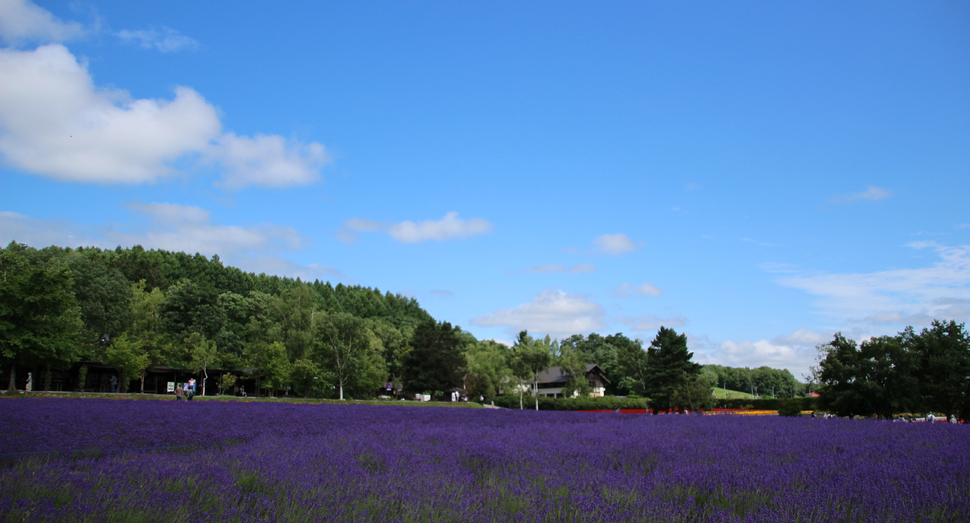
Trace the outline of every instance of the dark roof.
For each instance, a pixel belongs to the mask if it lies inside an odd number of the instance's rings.
[[[568,381],[568,377],[562,374],[562,366],[554,366],[546,369],[537,375],[537,382],[541,384],[564,384]],[[597,372],[602,379],[608,384],[609,382],[602,370],[597,364],[586,364],[586,374],[588,375],[596,369]]]

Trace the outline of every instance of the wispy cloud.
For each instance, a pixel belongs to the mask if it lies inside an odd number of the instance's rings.
[[[832,203],[840,203],[838,204],[850,203],[858,201],[875,201],[885,199],[893,195],[889,190],[874,186],[869,186],[865,191],[854,193],[848,193],[835,196],[831,199]]]
[[[626,298],[632,296],[649,296],[658,297],[662,295],[663,291],[652,284],[646,283],[635,285],[623,283],[613,291],[613,297]]]
[[[153,203],[131,202],[126,206],[131,210],[142,214],[150,218],[153,222],[164,226],[202,224],[209,222],[211,212],[200,207],[177,204],[165,203]]]
[[[13,240],[37,247],[52,245],[67,247],[91,246],[109,249],[119,246],[141,245],[146,248],[198,253],[208,256],[217,254],[225,261],[244,270],[311,279],[329,277],[343,277],[342,272],[322,264],[298,265],[284,258],[286,254],[302,250],[308,245],[309,240],[292,228],[268,223],[248,227],[218,224],[211,219],[211,211],[195,206],[156,202],[150,203],[132,202],[127,205],[135,217],[130,223],[95,226],[62,221],[47,221],[8,211],[0,212],[0,244],[5,245]]]
[[[352,218],[346,221],[343,226],[335,235],[345,243],[355,243],[359,232],[382,232],[386,233],[396,240],[403,243],[418,243],[428,241],[442,241],[469,238],[491,232],[494,228],[491,223],[481,218],[461,219],[458,212],[448,212],[441,220],[427,220],[419,222],[405,221],[388,225],[379,222],[358,218]]]
[[[636,250],[638,246],[634,241],[624,234],[620,233],[614,234],[604,234],[594,239],[593,242],[596,247],[595,253],[617,256]]]
[[[760,246],[771,247],[779,247],[783,245],[781,244],[761,241],[749,238],[742,238],[742,242],[748,243],[752,243]]]
[[[821,313],[849,327],[872,328],[882,325],[924,325],[935,319],[951,319],[962,321],[970,320],[970,246],[948,246],[926,241],[912,243],[907,246],[914,249],[931,249],[940,257],[938,261],[927,267],[888,270],[866,273],[790,273],[775,280],[782,285],[802,290],[819,298],[815,304]]]
[[[546,334],[558,338],[562,338],[575,334],[592,332],[605,327],[603,308],[582,294],[570,294],[560,290],[549,289],[535,296],[533,300],[510,309],[501,310],[472,319],[471,324],[486,327],[499,326],[506,327],[509,333],[514,333],[524,329],[540,334]]]
[[[358,239],[358,233],[365,232],[379,232],[385,229],[385,225],[379,222],[358,218],[351,218],[343,223],[343,227],[333,234],[345,244],[354,244]]]
[[[561,273],[578,274],[591,273],[596,271],[596,266],[590,263],[581,264],[570,266],[566,266],[562,264],[545,264],[536,266],[532,266],[525,269],[525,273],[540,274],[548,274]]]
[[[164,53],[181,51],[194,50],[199,47],[199,43],[194,39],[184,35],[173,29],[163,26],[160,28],[153,28],[146,30],[123,30],[116,33],[116,36],[126,43],[133,44],[146,49],[153,49]]]
[[[688,323],[688,319],[680,315],[670,316],[643,315],[632,317],[621,317],[617,318],[618,322],[629,325],[633,331],[642,332],[650,332],[659,330],[660,326],[671,328],[683,326]]]
[[[293,228],[267,224],[251,227],[215,224],[211,220],[209,212],[198,207],[164,203],[147,203],[134,202],[128,206],[148,218],[153,226],[136,232],[110,230],[110,236],[122,245],[140,244],[167,250],[205,253],[231,256],[243,252],[298,250],[304,248],[307,240]]]

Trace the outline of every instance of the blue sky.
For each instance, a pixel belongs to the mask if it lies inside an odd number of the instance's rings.
[[[839,331],[858,340],[934,320],[970,318],[970,8],[965,2],[153,2],[0,0],[0,240],[43,246],[132,246],[214,254],[244,270],[363,285],[413,296],[437,319],[458,325],[482,339],[510,341],[519,330],[561,338],[576,333],[622,333],[649,342],[661,324],[687,333],[697,362],[787,368],[800,377],[815,360],[815,347]]]

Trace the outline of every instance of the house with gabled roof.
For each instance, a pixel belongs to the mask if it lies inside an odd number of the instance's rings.
[[[539,373],[537,377],[538,385],[538,393],[541,396],[552,397],[564,397],[563,390],[569,378],[569,376],[563,374],[561,366],[550,367]],[[604,397],[606,385],[611,382],[606,378],[604,371],[597,364],[587,364],[585,374],[591,388],[590,397]]]

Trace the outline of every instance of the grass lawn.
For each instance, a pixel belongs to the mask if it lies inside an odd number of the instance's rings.
[[[737,391],[714,387],[714,393],[716,398],[721,399],[755,399],[755,396],[749,393]]]
[[[485,408],[481,404],[473,402],[445,402],[431,401],[427,402],[391,400],[347,400],[304,398],[285,396],[272,398],[264,397],[241,397],[226,395],[197,396],[192,401],[244,402],[335,404],[423,406],[434,406],[472,408]],[[26,394],[21,393],[11,394],[4,391],[0,394],[1,398],[75,398],[145,400],[175,400],[174,394],[104,393],[52,392],[45,391],[33,392]]]

